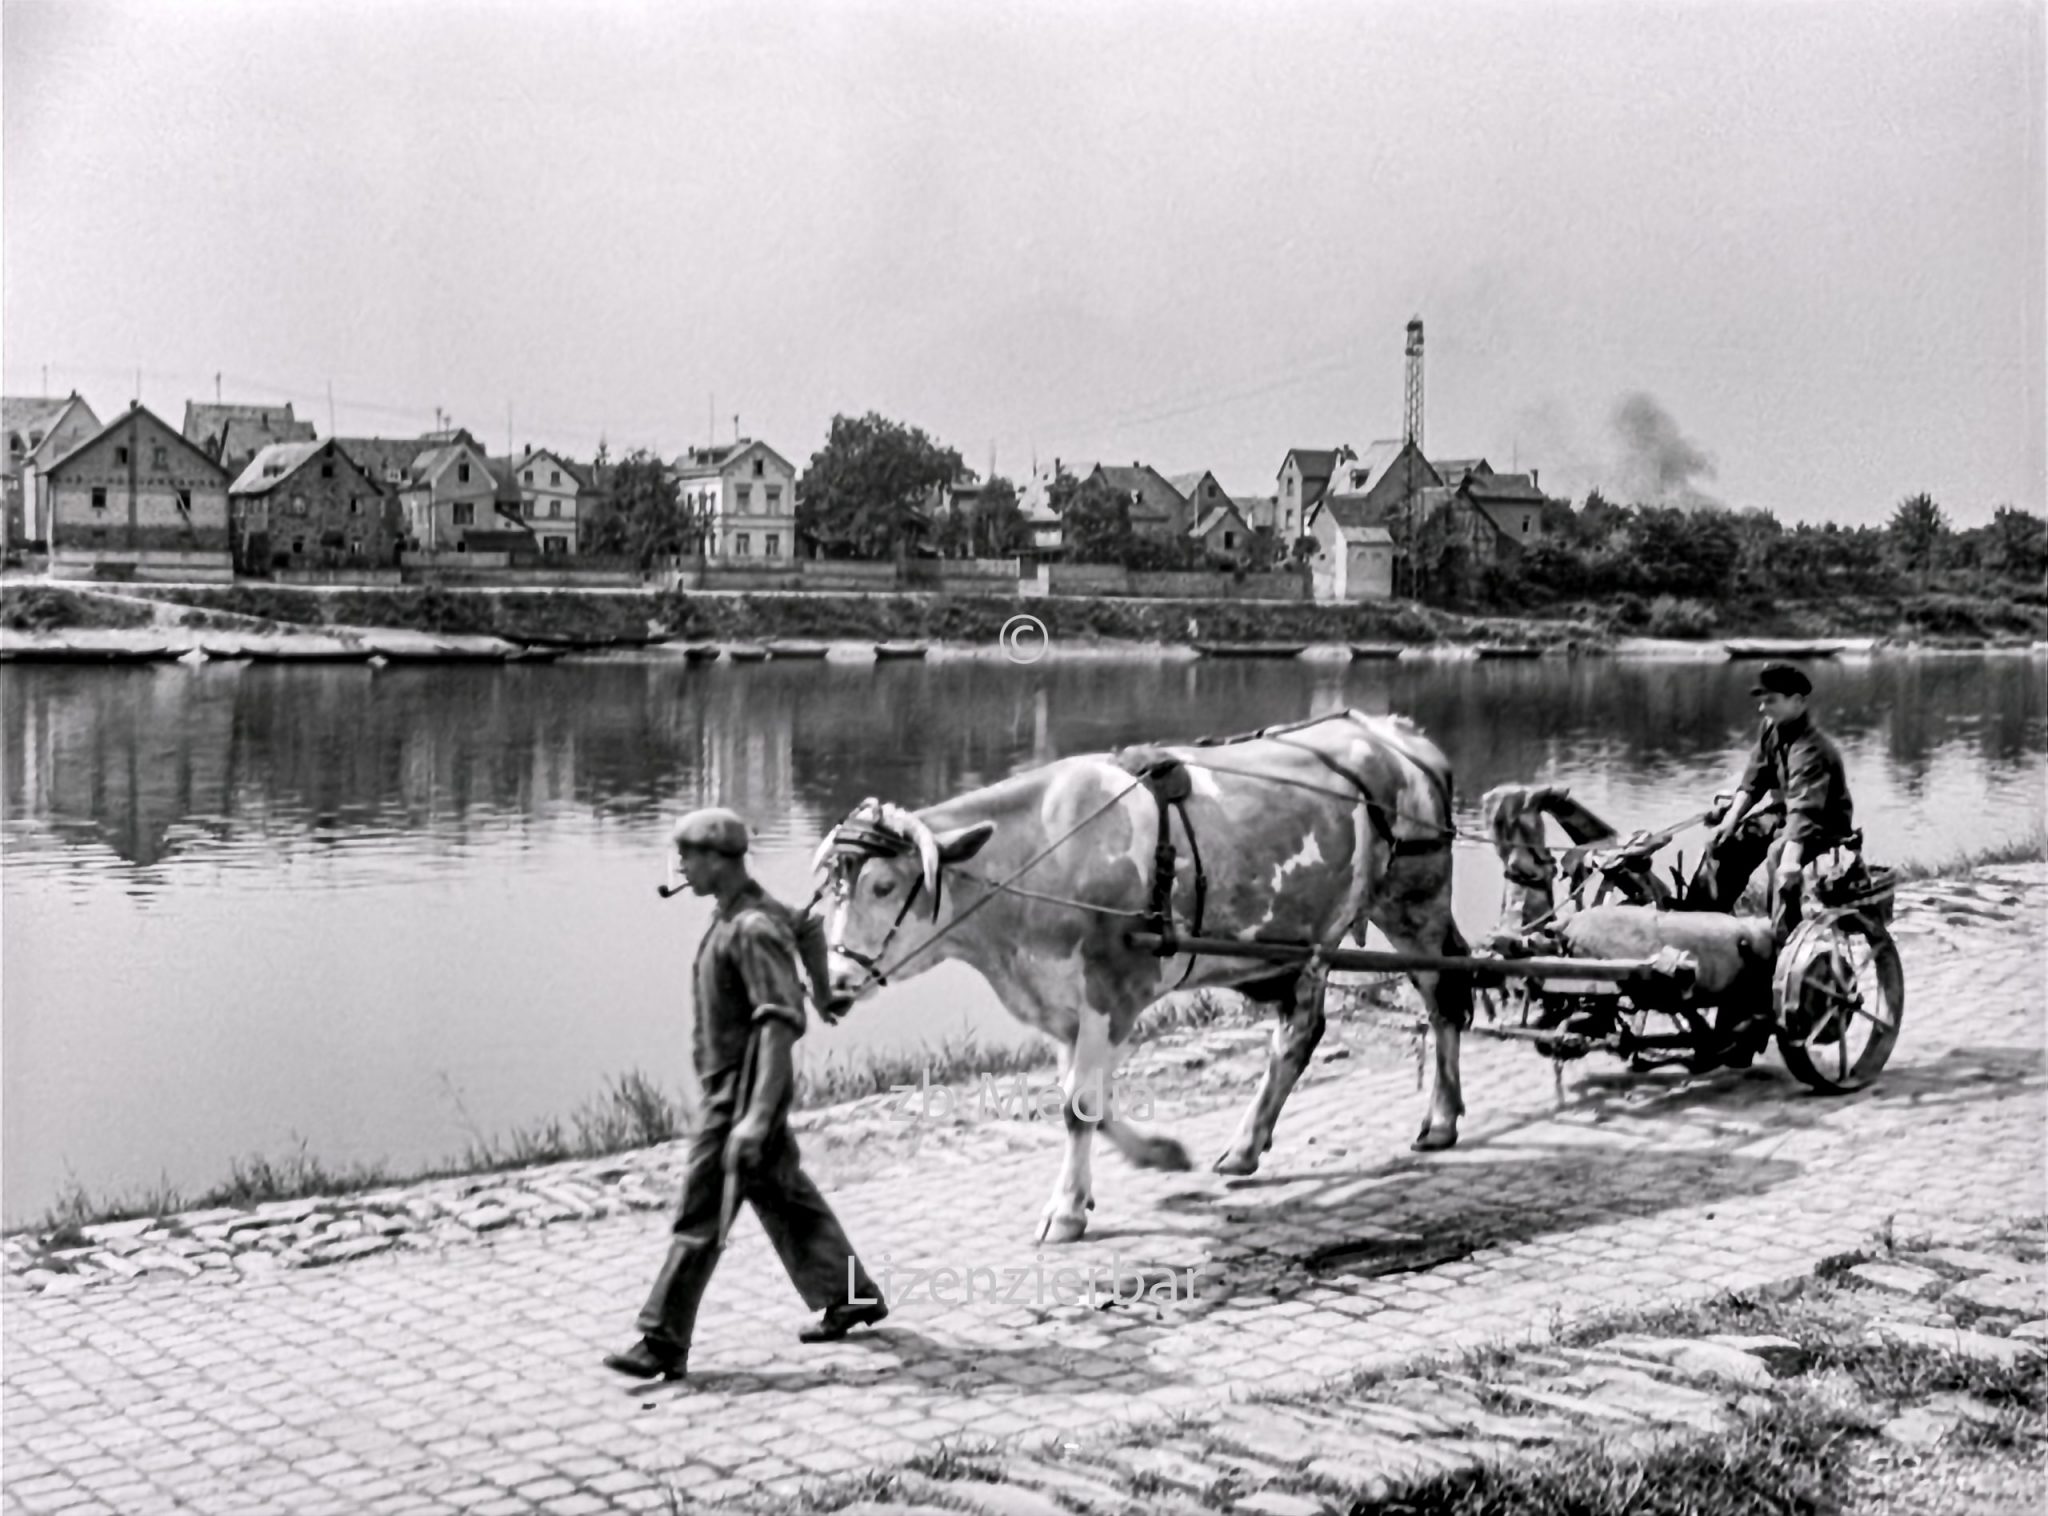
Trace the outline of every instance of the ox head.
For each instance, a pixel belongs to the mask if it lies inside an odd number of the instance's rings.
[[[833,997],[859,999],[907,966],[913,974],[937,961],[927,951],[945,932],[945,868],[975,856],[996,831],[991,821],[937,834],[914,812],[871,798],[864,801],[823,840],[813,866],[830,871],[825,889],[831,900],[828,936]]]

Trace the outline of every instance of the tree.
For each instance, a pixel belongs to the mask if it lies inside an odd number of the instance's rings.
[[[997,475],[984,484],[969,512],[967,542],[968,556],[992,558],[1010,557],[1029,549],[1032,533],[1020,505],[1014,483]]]
[[[642,448],[621,460],[613,472],[609,506],[590,534],[590,549],[596,553],[632,557],[643,571],[651,567],[657,558],[703,552],[708,521],[704,511],[685,504],[669,467],[656,455]]]
[[[1944,540],[1952,531],[1941,509],[1925,492],[1901,500],[1886,527],[1893,553],[1902,568],[1919,574],[1923,590],[1928,571],[1938,565]]]
[[[1062,521],[1065,556],[1072,562],[1123,564],[1134,542],[1129,496],[1094,477],[1084,483],[1062,470],[1050,486],[1047,503]]]
[[[829,556],[879,560],[903,555],[922,530],[922,511],[936,488],[951,485],[964,472],[958,452],[940,446],[921,431],[871,412],[858,419],[834,416],[825,446],[813,455],[798,489],[798,530]]]
[[[2048,574],[2048,520],[2006,504],[1996,510],[1989,526],[1983,530],[1984,540],[1981,550],[1985,567],[2010,579],[2033,582]]]

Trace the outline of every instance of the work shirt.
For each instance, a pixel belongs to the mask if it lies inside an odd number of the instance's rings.
[[[1852,805],[1841,756],[1834,742],[1814,726],[1809,715],[1803,714],[1780,725],[1765,722],[1739,784],[1738,805],[1773,789],[1783,797],[1787,813],[1783,841],[1799,844],[1806,859],[1839,841],[1854,829]]]
[[[693,970],[694,1024],[693,1055],[698,1078],[707,1083],[741,1068],[749,1036],[758,1020],[783,1019],[800,1037],[805,1029],[804,994],[798,975],[797,913],[750,880],[727,907],[718,909],[700,945]]]

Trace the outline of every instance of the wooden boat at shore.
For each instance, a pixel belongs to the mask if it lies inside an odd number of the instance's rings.
[[[770,641],[766,646],[771,657],[778,660],[786,659],[815,660],[825,658],[829,652],[829,645],[824,643],[800,641]]]
[[[1372,643],[1348,643],[1350,656],[1353,661],[1368,660],[1379,660],[1383,661],[1399,659],[1405,651],[1404,644]]]
[[[1839,643],[1770,639],[1737,639],[1724,641],[1723,646],[1730,659],[1816,659],[1834,657],[1840,650]]]
[[[1192,644],[1196,652],[1205,657],[1224,659],[1280,659],[1297,657],[1306,650],[1307,643],[1223,643],[1197,642]]]
[[[142,664],[163,661],[172,661],[184,655],[185,649],[159,644],[136,647],[49,644],[16,646],[0,649],[0,661],[19,663],[86,665]]]
[[[439,665],[473,663],[503,664],[513,656],[514,650],[510,648],[467,648],[443,643],[391,644],[373,642],[368,645],[388,664]],[[562,650],[541,649],[538,656],[550,659],[562,656]]]
[[[363,646],[330,645],[326,646],[279,646],[256,641],[241,645],[240,656],[253,662],[268,663],[366,663],[375,653],[374,649]]]
[[[726,649],[726,657],[733,662],[744,662],[748,663],[766,661],[769,656],[768,648],[755,644],[731,644]]]
[[[1483,660],[1525,660],[1539,658],[1545,650],[1539,645],[1515,644],[1480,644],[1475,647],[1476,656]]]
[[[883,642],[874,644],[874,654],[877,661],[914,660],[926,658],[930,644],[921,642]]]
[[[715,661],[720,657],[722,650],[717,643],[697,643],[686,645],[682,651],[685,659],[690,665]]]

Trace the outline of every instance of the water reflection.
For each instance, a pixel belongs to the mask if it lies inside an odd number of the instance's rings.
[[[1020,668],[976,662],[858,667],[792,664],[692,671],[674,663],[593,662],[501,671],[230,666],[124,669],[14,668],[0,682],[5,817],[17,852],[40,830],[69,850],[112,852],[147,889],[181,853],[258,868],[279,849],[331,846],[354,835],[409,838],[438,852],[525,832],[565,813],[638,824],[675,799],[732,804],[759,827],[766,845],[811,838],[869,793],[924,804],[1057,756],[1134,742],[1243,731],[1345,704],[1412,717],[1452,754],[1464,805],[1494,783],[1569,770],[1612,769],[1640,777],[1693,772],[1744,747],[1754,729],[1745,666],[1583,660],[1565,664],[1275,664],[1105,660]],[[1938,760],[1966,756],[1993,771],[2038,769],[2045,743],[2042,664],[2029,658],[1900,658],[1825,668],[1820,714],[1845,749],[1880,757],[1900,796],[1922,804]]]

